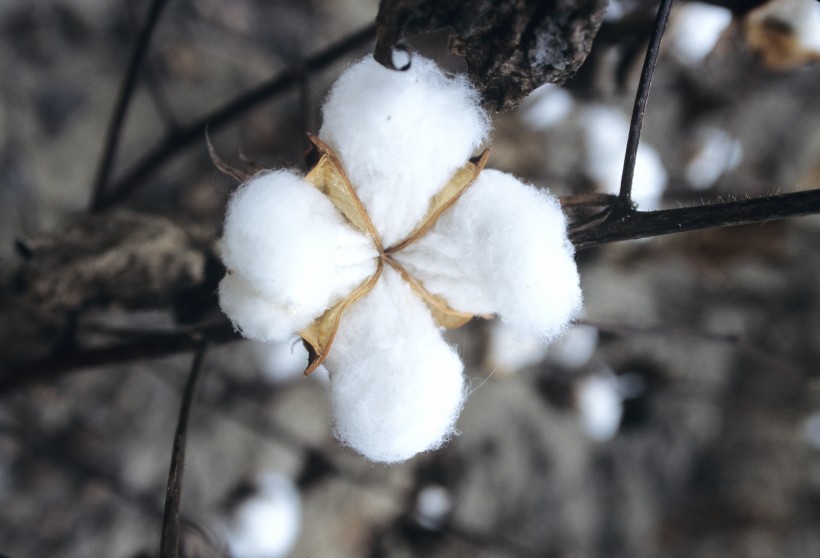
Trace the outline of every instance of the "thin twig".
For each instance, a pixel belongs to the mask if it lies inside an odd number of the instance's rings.
[[[152,0],[145,21],[138,35],[115,106],[108,128],[102,156],[100,160],[95,179],[91,203],[91,210],[96,211],[100,209],[108,180],[111,172],[120,141],[123,126],[138,79],[143,62],[149,46],[151,37],[156,28],[163,10],[167,6],[168,0]]]
[[[207,340],[201,340],[195,354],[188,379],[184,390],[174,440],[165,503],[165,508],[160,547],[160,558],[177,558],[179,550],[180,509],[188,422],[197,380],[207,348]]]
[[[606,243],[665,235],[675,233],[772,221],[785,218],[820,213],[820,190],[806,191],[767,197],[708,205],[648,212],[630,211],[618,214],[613,218],[606,219],[588,228],[570,228],[570,239],[577,249],[583,249]]]
[[[642,125],[647,103],[652,79],[654,72],[663,34],[666,28],[672,0],[662,0],[660,5],[652,34],[642,69],[632,114],[626,148],[625,159],[619,195],[620,205],[624,208],[631,208],[631,192],[637,153]]]
[[[48,381],[75,371],[114,364],[122,365],[131,362],[174,355],[197,348],[200,337],[207,337],[212,344],[220,344],[241,339],[229,322],[225,321],[188,331],[151,334],[126,342],[116,343],[104,347],[76,350],[69,353],[56,354],[38,362],[24,365],[6,370],[0,377],[0,397],[37,382]]]
[[[180,152],[203,139],[206,128],[213,133],[224,127],[235,119],[263,102],[300,84],[305,73],[310,74],[323,70],[341,58],[361,48],[375,38],[375,25],[370,25],[307,59],[303,63],[292,66],[270,81],[242,94],[214,111],[187,125],[172,131],[139,160],[112,188],[110,193],[99,201],[99,209],[110,207],[132,194],[146,178]]]

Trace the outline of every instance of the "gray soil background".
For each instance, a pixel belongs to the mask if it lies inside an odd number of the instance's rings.
[[[275,386],[266,385],[244,341],[214,346],[208,352],[190,425],[183,497],[187,556],[225,556],[217,525],[234,488],[261,471],[277,470],[299,482],[303,501],[302,529],[291,557],[713,557],[820,557],[820,445],[816,442],[820,408],[820,215],[785,221],[614,244],[578,253],[587,321],[603,324],[598,347],[588,362],[572,369],[551,356],[516,373],[497,373],[486,355],[492,324],[479,320],[447,335],[458,347],[474,390],[458,423],[460,434],[442,449],[392,467],[374,465],[338,445],[330,433],[325,386],[312,379]],[[181,355],[95,368],[19,389],[0,398],[0,552],[10,558],[132,558],[155,555],[159,542],[165,486],[180,395],[193,355]],[[63,229],[84,216],[110,115],[146,2],[79,0],[3,0],[0,17],[0,367],[43,352],[39,330],[18,316],[20,256],[14,242]],[[660,58],[647,114],[644,139],[658,150],[669,177],[663,205],[673,207],[820,187],[820,68],[776,72],[760,67],[733,26],[702,65],[688,67],[664,50]],[[115,179],[177,123],[188,122],[375,20],[377,1],[179,0],[171,3],[157,30],[126,124]],[[239,152],[266,167],[301,165],[306,129],[317,131],[322,97],[350,57],[311,77],[304,95],[295,89],[265,103],[212,137],[220,154],[237,161]],[[203,245],[218,237],[227,196],[235,185],[211,164],[203,139],[159,171],[120,207],[165,216]],[[555,128],[537,133],[524,125],[524,109],[495,117],[490,165],[565,195],[588,190],[576,112]],[[598,44],[578,78],[567,85],[577,103],[600,102],[626,111],[631,108],[643,50],[629,64],[619,64],[620,54],[634,46],[627,39]],[[645,390],[625,402],[619,433],[609,441],[593,441],[582,430],[576,395],[582,379],[603,369],[639,377]],[[686,185],[685,170],[700,124],[724,128],[740,140],[744,159],[708,190],[695,192]],[[153,304],[89,304],[77,317],[86,342],[103,346],[110,339],[93,335],[101,326],[165,331],[177,327],[168,300]],[[169,244],[145,250],[167,274],[154,285],[161,296],[166,281],[196,282],[204,272],[195,250],[169,232]],[[416,496],[427,485],[444,486],[453,505],[443,522],[431,528],[417,521]],[[456,68],[437,35],[418,44]],[[59,293],[40,294],[45,315],[60,311]]]

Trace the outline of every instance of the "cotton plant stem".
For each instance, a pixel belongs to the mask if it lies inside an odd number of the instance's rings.
[[[164,515],[160,546],[160,558],[177,558],[179,554],[179,535],[182,488],[187,431],[190,413],[198,377],[207,348],[207,340],[201,340],[196,350],[188,379],[184,388],[174,440],[166,494]]]
[[[221,344],[242,339],[229,322],[227,320],[203,326],[193,330],[148,334],[139,336],[133,340],[114,343],[103,347],[83,348],[69,352],[56,354],[39,361],[6,369],[0,376],[0,397],[39,382],[47,382],[73,372],[113,365],[122,365],[137,361],[167,357],[196,349],[199,337],[208,337],[210,344]]]
[[[118,180],[114,183],[109,194],[100,199],[96,209],[104,209],[112,206],[126,198],[139,188],[149,176],[179,153],[197,143],[204,141],[205,130],[214,133],[229,124],[235,119],[266,101],[302,83],[304,76],[321,71],[328,67],[341,58],[361,49],[375,38],[375,25],[370,25],[317,53],[301,63],[288,68],[273,79],[236,97],[221,107],[186,125],[173,130],[151,149]]]
[[[577,249],[584,249],[603,244],[620,241],[638,239],[699,230],[766,222],[786,218],[820,213],[820,189],[773,196],[706,205],[646,212],[629,211],[602,220],[590,226],[576,229],[570,228],[570,239]]]
[[[622,177],[619,194],[619,206],[625,209],[631,209],[631,194],[634,171],[642,124],[648,100],[651,83],[660,49],[662,38],[667,25],[669,14],[673,0],[661,0],[654,27],[642,69],[632,113],[628,136]]]
[[[145,21],[138,35],[137,40],[131,55],[108,128],[102,154],[95,178],[91,203],[91,210],[95,211],[101,209],[107,183],[111,173],[121,138],[123,126],[145,57],[152,36],[160,20],[163,11],[169,0],[152,0]]]

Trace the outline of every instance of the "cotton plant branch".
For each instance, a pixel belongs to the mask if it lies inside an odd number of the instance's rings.
[[[109,179],[121,138],[123,125],[137,84],[139,75],[153,34],[168,3],[168,0],[152,0],[144,23],[138,35],[118,96],[106,135],[106,139],[94,182],[91,206],[92,211],[99,210],[104,198],[105,189]]]
[[[192,122],[169,132],[165,137],[151,149],[118,180],[114,183],[107,195],[102,196],[95,206],[97,210],[106,209],[118,203],[129,196],[141,186],[145,180],[180,152],[202,141],[205,131],[215,132],[229,124],[237,118],[262,103],[276,96],[304,83],[305,76],[324,70],[338,60],[361,49],[375,38],[375,25],[370,25],[354,33],[314,55],[305,59],[303,63],[290,67],[271,80],[234,98],[222,106]]]
[[[625,156],[625,161],[619,193],[619,205],[625,208],[631,208],[631,192],[641,130],[650,91],[651,83],[660,49],[662,38],[667,26],[670,11],[673,0],[662,0],[659,8],[642,69],[631,118]]]
[[[190,413],[197,382],[207,348],[207,340],[199,340],[193,360],[190,373],[184,389],[174,440],[166,494],[165,507],[160,546],[160,558],[177,558],[179,554],[180,513],[187,431]]]

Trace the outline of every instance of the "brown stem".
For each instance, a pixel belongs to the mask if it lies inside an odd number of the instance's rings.
[[[631,207],[631,192],[637,153],[642,125],[647,103],[652,79],[654,72],[663,34],[666,28],[672,0],[662,0],[656,19],[655,24],[642,69],[635,101],[633,108],[626,148],[625,159],[619,195],[620,204],[624,207]]]
[[[108,208],[124,199],[138,189],[145,179],[179,153],[195,143],[203,140],[206,128],[211,134],[224,127],[234,119],[260,104],[300,83],[304,75],[320,71],[328,67],[340,58],[361,48],[372,40],[375,35],[375,26],[371,25],[334,44],[304,61],[286,70],[274,79],[244,93],[221,107],[191,123],[171,132],[127,171],[123,177],[116,182],[109,195],[103,197],[98,204],[99,209]]]
[[[614,208],[608,217],[589,227],[584,228],[570,227],[570,239],[578,250],[606,243],[665,235],[675,233],[764,222],[791,217],[820,213],[820,190],[811,190],[774,196],[692,207],[646,212]]]
[[[188,422],[197,380],[207,348],[207,340],[200,340],[193,361],[188,379],[183,394],[174,440],[166,494],[165,507],[160,547],[160,558],[177,558],[179,553],[179,533],[181,496]]]
[[[151,37],[159,21],[163,10],[167,4],[168,0],[153,0],[149,8],[147,16],[139,34],[126,71],[125,78],[121,86],[113,113],[107,130],[103,153],[99,163],[93,189],[91,204],[91,211],[101,210],[106,185],[108,181],[120,141],[123,126],[145,56],[147,52]]]

